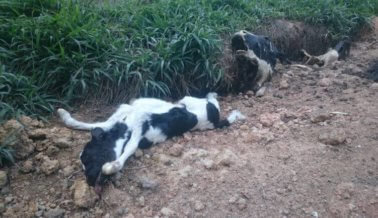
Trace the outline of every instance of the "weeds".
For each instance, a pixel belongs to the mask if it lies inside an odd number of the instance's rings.
[[[326,25],[335,39],[354,34],[377,10],[377,2],[368,0],[362,5],[359,0],[267,0],[263,1],[251,0],[203,0],[107,1],[43,0],[12,0],[0,2],[0,61],[6,68],[8,73],[2,72],[2,91],[4,87],[3,82],[7,84],[6,90],[1,92],[1,119],[9,118],[13,113],[32,113],[51,112],[57,100],[69,101],[77,99],[96,98],[112,103],[120,102],[136,96],[178,97],[187,94],[201,94],[210,90],[217,90],[227,82],[219,58],[224,44],[221,38],[227,38],[235,31],[242,28],[252,30],[267,21],[277,18],[303,20],[309,23]],[[15,98],[10,92],[17,93]]]
[[[18,140],[17,137],[17,132],[12,132],[5,137],[0,139],[0,167],[1,167],[7,164],[13,164],[15,160],[14,159],[13,154],[14,152],[10,145],[13,145]]]

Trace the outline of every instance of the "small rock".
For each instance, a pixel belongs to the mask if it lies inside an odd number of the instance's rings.
[[[195,212],[196,211],[200,211],[204,209],[205,207],[205,206],[202,202],[198,201],[196,201],[194,205]]]
[[[16,212],[14,208],[7,208],[5,212],[1,215],[4,215],[1,217],[18,217],[14,215],[17,213]]]
[[[244,210],[247,206],[247,203],[245,199],[243,198],[239,198],[238,203],[237,201],[237,205],[240,210]]]
[[[63,170],[63,175],[66,177],[71,176],[74,171],[74,166],[70,165],[68,166],[66,166]]]
[[[0,170],[0,188],[4,187],[7,183],[8,181],[8,179],[6,171]]]
[[[318,112],[314,113],[312,117],[311,116],[311,121],[314,123],[324,122],[330,119],[331,119],[331,117],[329,113],[322,111],[320,112]]]
[[[218,159],[217,164],[220,165],[229,167],[230,166],[235,163],[236,159],[237,161],[237,156],[231,151],[227,149],[225,151],[218,156]]]
[[[248,125],[243,124],[243,125],[240,126],[240,130],[248,130],[249,129]]]
[[[54,141],[55,146],[57,146],[57,147],[62,149],[71,147],[72,142],[70,138],[69,137],[65,137],[63,138],[56,138]]]
[[[179,175],[184,178],[188,177],[191,173],[193,169],[192,168],[192,167],[188,165],[189,166],[187,166],[183,168],[178,171]]]
[[[98,207],[95,207],[94,211],[95,211],[94,213],[96,217],[102,217],[103,213],[103,210]],[[123,213],[122,212],[124,209],[128,210],[126,209],[128,208],[123,208],[122,207],[118,209],[116,213],[118,215],[121,217],[126,213]],[[121,211],[122,209],[121,214],[119,214],[120,209]],[[127,213],[128,211],[125,212]]]
[[[210,170],[215,169],[215,164],[213,160],[205,159],[202,161],[202,163],[206,169]]]
[[[120,217],[124,217],[124,215],[128,213],[129,209],[128,211],[128,208],[121,207],[116,210],[116,215]],[[101,212],[102,214],[102,211]]]
[[[160,211],[162,215],[169,217],[174,215],[174,211],[173,211],[170,209],[166,207],[165,207],[160,210],[162,211]]]
[[[14,197],[10,196],[6,196],[8,197],[4,197],[6,198],[4,199],[6,204],[9,204],[14,201]]]
[[[4,130],[8,133],[12,132],[16,132],[20,131],[24,129],[24,126],[19,122],[17,120],[11,119],[12,120],[8,120],[3,126]]]
[[[317,218],[318,218],[318,213],[316,211],[312,211],[314,212],[311,212],[312,217]]]
[[[24,116],[24,115],[19,118],[20,122],[26,126],[31,127],[39,128],[43,128],[46,126],[43,123],[43,122],[33,119],[27,116]]]
[[[29,138],[35,141],[38,140],[42,140],[46,139],[46,130],[44,129],[33,129],[35,130],[28,131],[28,134]]]
[[[165,165],[168,166],[172,164],[172,158],[167,155],[163,154],[157,154],[159,155],[153,155],[158,158],[157,159]]]
[[[249,97],[255,96],[254,95],[253,91],[249,90],[250,91],[247,91],[246,95]]]
[[[135,158],[140,159],[143,155],[143,151],[141,149],[137,149],[135,153],[134,154]]]
[[[180,144],[175,144],[169,148],[168,153],[172,156],[177,157],[181,156],[184,149],[184,147]]]
[[[63,218],[65,213],[65,210],[60,208],[54,208],[56,209],[51,209],[45,212],[44,215],[47,218]]]
[[[370,86],[370,89],[374,90],[378,90],[378,82],[374,83]]]
[[[134,218],[136,217],[132,214],[129,214],[124,217],[126,218]]]
[[[46,155],[43,159],[43,164],[42,162],[41,169],[44,174],[49,175],[55,172],[59,169],[59,161],[57,160],[50,160]]]
[[[250,131],[248,132],[242,132],[241,135],[242,138],[245,143],[251,143],[258,142],[261,140],[261,136],[258,133]]]
[[[231,204],[237,203],[235,202],[239,199],[238,198],[237,196],[234,196],[230,198],[228,202]]]
[[[139,181],[138,182],[141,188],[142,187],[144,189],[155,189],[159,184],[158,182],[153,179],[146,176],[142,176],[138,178]]]
[[[332,83],[331,79],[327,78],[322,78],[319,82],[318,84],[323,87],[327,87],[331,85]]]
[[[261,114],[259,118],[261,124],[266,127],[270,127],[276,122],[280,120],[280,114],[276,113],[263,113],[265,114]]]
[[[319,135],[319,141],[324,144],[332,145],[334,146],[342,144],[346,141],[346,132],[340,129],[332,129],[334,130],[326,131],[324,132]]]
[[[46,151],[46,154],[50,156],[58,153],[59,152],[59,148],[58,148],[54,146],[49,146]]]
[[[138,202],[139,206],[144,207],[145,205],[145,198],[142,196],[138,198]]]
[[[256,92],[255,96],[257,97],[261,97],[265,94],[266,88],[264,85],[263,87],[262,87]]]
[[[29,160],[26,160],[23,164],[21,168],[20,169],[21,172],[24,173],[29,173],[35,170],[34,166],[33,165],[33,161]]]
[[[4,212],[5,210],[5,204],[1,202],[0,203],[0,214]]]
[[[289,85],[287,81],[285,80],[281,80],[280,84],[279,85],[279,89],[288,89],[289,87]]]
[[[85,180],[79,180],[74,182],[74,201],[75,205],[81,208],[89,208],[93,206],[96,201],[97,201],[98,197],[94,192],[88,185]]]

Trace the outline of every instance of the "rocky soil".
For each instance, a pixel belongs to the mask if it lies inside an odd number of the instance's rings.
[[[0,137],[11,131],[19,131],[19,142],[13,144],[17,157],[16,165],[0,169],[0,214],[4,217],[199,217],[378,217],[378,84],[365,78],[365,73],[371,64],[378,59],[378,38],[374,36],[369,40],[355,43],[349,58],[329,68],[313,68],[294,65],[277,67],[278,72],[264,97],[256,98],[250,93],[219,98],[224,117],[233,109],[239,109],[248,117],[246,121],[236,123],[227,129],[189,133],[144,151],[139,151],[128,161],[126,166],[107,186],[101,199],[86,185],[78,154],[89,139],[88,132],[69,130],[54,118],[48,125],[23,116],[20,121],[11,120],[0,128]],[[79,119],[90,121],[103,120],[115,109],[110,107],[100,108],[78,108],[73,115]]]

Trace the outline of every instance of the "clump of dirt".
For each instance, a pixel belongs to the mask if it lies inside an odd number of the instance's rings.
[[[268,36],[281,51],[287,55],[289,59],[294,60],[299,60],[302,56],[300,50],[303,49],[314,55],[319,55],[325,53],[332,45],[332,39],[326,27],[322,26],[317,26],[306,24],[303,22],[278,19],[267,23],[267,24],[254,31],[257,34]]]

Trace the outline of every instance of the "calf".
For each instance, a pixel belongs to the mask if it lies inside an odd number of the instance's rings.
[[[251,83],[252,89],[256,95],[262,95],[265,89],[260,90],[265,82],[271,79],[276,63],[276,59],[279,59],[281,63],[290,63],[283,53],[279,51],[269,39],[267,36],[256,35],[244,30],[241,30],[233,35],[231,42],[232,49],[235,54],[236,61],[238,66],[238,70],[240,74],[239,80],[243,80],[244,83],[247,82],[247,86],[241,87],[242,91],[243,91],[249,87],[249,83]]]
[[[309,54],[303,49],[300,51],[302,52],[304,56],[304,60],[305,64],[312,65],[316,64],[321,67],[324,66],[331,66],[335,61],[340,59],[344,59],[349,55],[350,51],[350,47],[351,45],[349,41],[340,41],[335,47],[334,49],[329,49],[325,54],[317,56],[314,56]]]
[[[238,119],[242,119],[245,117],[238,111],[233,111],[226,120],[220,120],[220,110],[216,93],[209,93],[206,98],[185,97],[176,103],[172,103],[152,98],[145,98],[137,99],[129,105],[125,104],[121,105],[115,113],[106,122],[92,123],[86,123],[75,120],[68,112],[63,109],[59,109],[58,113],[65,125],[74,129],[91,130],[91,138],[90,142],[86,144],[83,151],[80,156],[89,186],[95,186],[96,193],[100,193],[103,186],[110,175],[115,173],[122,169],[127,159],[135,152],[138,147],[143,149],[148,148],[154,144],[162,142],[172,137],[181,135],[186,132],[192,130],[201,130],[218,128],[222,128],[229,125]]]

